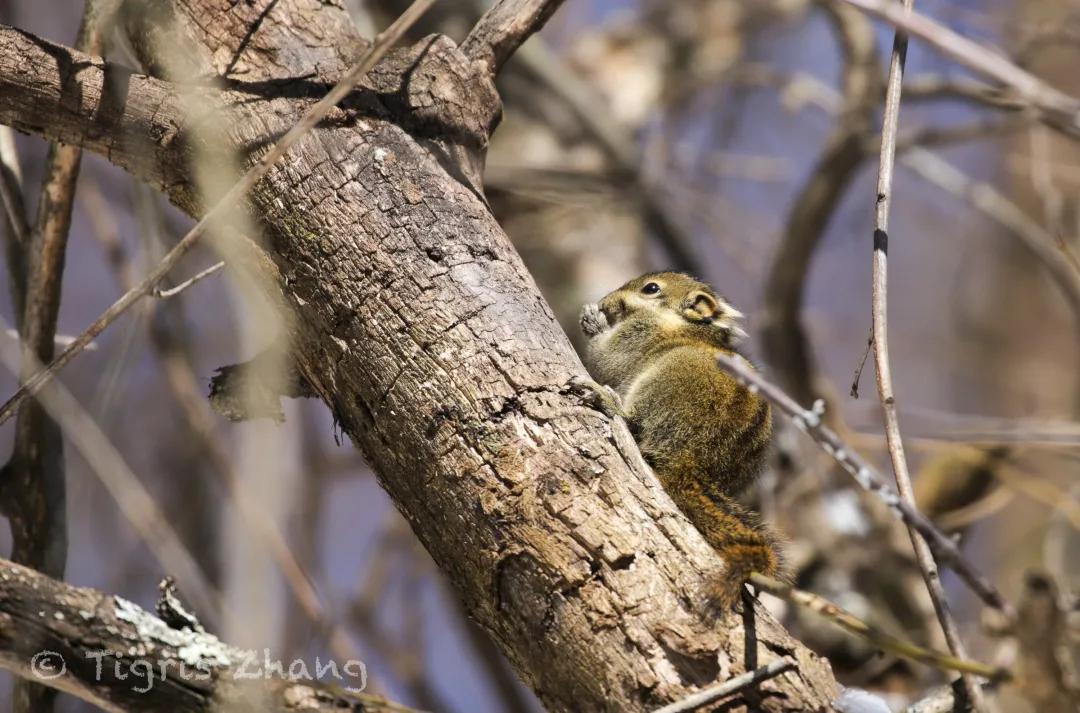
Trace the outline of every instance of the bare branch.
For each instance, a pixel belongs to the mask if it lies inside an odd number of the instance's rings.
[[[938,669],[972,674],[996,681],[1012,679],[1011,674],[1006,670],[978,662],[960,658],[924,647],[894,636],[865,622],[836,604],[816,594],[798,589],[788,584],[759,573],[752,573],[750,582],[754,587],[822,616],[847,631],[865,639],[880,649]]]
[[[58,380],[39,393],[37,399],[57,423],[116,502],[122,514],[131,524],[165,571],[171,572],[183,581],[191,597],[204,617],[216,622],[221,610],[220,597],[204,575],[201,568],[185,547],[140,480],[127,465],[123,458],[90,416]],[[18,373],[19,361],[5,343],[0,348],[0,358],[12,373]]]
[[[181,283],[169,289],[162,289],[156,286],[152,291],[153,296],[160,299],[169,298],[179,294],[193,285],[206,278],[214,274],[225,266],[224,261],[220,261]]]
[[[1044,115],[1048,123],[1064,133],[1074,137],[1080,137],[1080,100],[1056,89],[1004,57],[1002,53],[995,52],[922,15],[901,8],[899,4],[885,0],[839,0],[886,21],[914,37],[926,42],[944,55],[983,75],[1000,83],[1019,100],[1038,113]]]
[[[786,414],[799,429],[805,432],[852,477],[861,488],[878,496],[898,518],[918,531],[930,544],[936,556],[951,567],[985,603],[1011,617],[1015,611],[991,583],[961,553],[953,540],[939,530],[921,513],[909,503],[901,499],[884,478],[870,463],[839,439],[836,433],[822,422],[820,411],[804,409],[780,388],[764,379],[761,375],[747,368],[741,360],[723,355],[717,358],[720,367],[731,373],[743,383],[756,390]]]
[[[3,472],[2,506],[9,520],[13,537],[12,559],[56,578],[64,575],[67,547],[65,464],[59,426],[39,403],[31,402],[20,408],[16,422],[15,437],[11,457]],[[23,277],[12,282],[24,284],[25,294],[14,304],[23,310],[17,321],[23,355],[19,378],[21,385],[54,356],[68,235],[82,153],[79,147],[52,143],[49,148],[38,205],[38,213],[28,241],[22,240],[23,256],[8,253],[17,261],[10,264],[9,271],[26,270]],[[113,0],[85,0],[76,46],[79,51],[101,55]],[[44,713],[52,708],[53,690],[20,683],[13,692],[14,708],[19,713]],[[75,72],[66,91],[78,93],[79,76]],[[17,222],[17,210],[11,210],[10,201],[6,200],[13,225]]]
[[[897,136],[897,150],[904,149],[898,161],[923,180],[964,199],[991,220],[1007,230],[1046,270],[1062,292],[1075,319],[1080,320],[1080,278],[1066,256],[1052,244],[1058,242],[1049,231],[1029,216],[1009,197],[990,184],[973,179],[937,154],[918,146],[908,144],[917,137],[917,132],[905,138],[902,134]],[[787,83],[798,82],[803,92],[811,96],[814,103],[830,114],[839,114],[840,98],[832,88],[809,75],[798,75]],[[770,84],[780,83],[780,78],[756,72],[755,80],[763,80]],[[799,201],[807,199],[815,183],[812,177]],[[768,289],[765,295],[774,299],[780,292],[776,289]],[[780,260],[777,264],[782,271],[790,267]],[[780,355],[793,353],[794,346]],[[789,225],[801,225],[789,218]],[[880,150],[880,139],[876,139],[875,146]],[[803,400],[811,400],[814,396],[808,395]],[[784,332],[781,336],[789,335],[795,332]],[[785,366],[782,360],[777,366]],[[867,134],[867,143],[872,138]],[[792,248],[799,244],[792,242]]]
[[[327,680],[317,680],[315,663],[304,665],[309,677],[291,679],[264,666],[263,657],[231,647],[210,634],[190,628],[174,628],[128,600],[86,588],[76,588],[5,560],[0,561],[0,667],[21,677],[59,689],[112,713],[158,713],[163,711],[221,713],[239,710],[258,710],[281,713],[298,710],[407,713],[411,710],[376,696],[346,692],[346,688],[361,688],[367,681],[362,661],[338,661],[322,670]],[[282,667],[292,673],[288,663]]]
[[[5,215],[5,246],[13,310],[15,314],[16,328],[21,329],[25,305],[26,283],[26,250],[30,240],[31,229],[27,218],[22,186],[22,177],[14,139],[14,131],[8,126],[0,124],[0,199]]]
[[[564,0],[496,0],[495,4],[481,17],[461,45],[462,51],[475,61],[483,62],[491,76],[495,76],[517,48],[542,27]]]
[[[754,670],[731,679],[725,682],[691,695],[681,701],[657,709],[654,713],[687,713],[746,690],[765,680],[772,678],[797,667],[794,661],[784,658],[778,658]]]
[[[11,521],[14,541],[12,559],[55,577],[63,576],[67,542],[64,508],[64,471],[61,440],[56,426],[39,407],[28,406],[20,410],[11,460],[5,472],[5,508]],[[20,374],[21,384],[33,374],[38,363],[46,363],[53,358],[68,234],[81,157],[81,148],[53,143],[49,149],[35,224],[26,244],[26,292],[21,301],[25,309],[20,318],[20,340],[24,355],[24,364]],[[86,0],[75,47],[81,51],[100,55],[103,46],[104,24],[112,16],[107,8],[113,0]],[[75,75],[70,81],[77,85],[80,79]]]

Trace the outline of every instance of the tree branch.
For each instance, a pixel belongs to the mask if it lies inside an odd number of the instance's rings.
[[[296,710],[407,713],[411,710],[375,696],[347,692],[344,688],[361,688],[366,681],[366,670],[360,661],[310,662],[294,681],[272,671],[273,658],[236,649],[200,630],[174,628],[126,599],[53,580],[31,569],[0,559],[0,667],[21,677],[61,690],[111,712],[131,713],[140,712],[218,713],[252,709],[283,713]],[[282,668],[288,673],[301,671],[285,661]],[[315,674],[321,665],[326,667],[321,681]]]
[[[488,9],[472,29],[461,45],[461,50],[474,61],[482,62],[491,76],[495,76],[510,57],[528,38],[542,27],[564,0],[496,0],[493,6]]]
[[[182,125],[176,99],[168,84],[94,57],[44,40],[18,29],[0,25],[0,122],[21,131],[61,143],[81,147],[101,155],[159,189],[185,182],[182,156],[174,142]],[[72,91],[67,78],[78,76],[78,91]]]
[[[1010,61],[1001,53],[995,52],[922,15],[902,9],[899,4],[885,0],[832,0],[846,3],[862,10],[929,44],[941,53],[974,71],[1000,83],[1021,102],[1045,118],[1048,124],[1071,137],[1080,137],[1080,100],[1056,89]]]

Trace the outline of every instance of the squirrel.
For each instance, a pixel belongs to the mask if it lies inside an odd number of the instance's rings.
[[[643,456],[674,502],[725,561],[724,572],[709,584],[708,603],[725,609],[737,604],[743,585],[754,571],[773,576],[782,568],[776,538],[753,513],[733,500],[759,475],[767,456],[772,430],[770,404],[716,365],[717,354],[736,354],[737,341],[746,336],[738,323],[742,315],[708,285],[680,272],[653,272],[632,280],[581,311],[580,327],[588,339],[585,360],[592,377],[618,394],[619,413],[625,417]]]

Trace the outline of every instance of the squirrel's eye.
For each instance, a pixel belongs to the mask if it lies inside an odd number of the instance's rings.
[[[657,283],[653,282],[649,282],[642,288],[641,292],[648,295],[653,295],[659,293],[661,288]]]

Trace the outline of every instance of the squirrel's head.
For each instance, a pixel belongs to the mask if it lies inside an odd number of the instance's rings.
[[[743,316],[710,286],[688,275],[677,272],[652,272],[631,280],[602,299],[598,305],[612,326],[632,315],[655,317],[659,323],[674,330],[689,326],[704,330],[722,346],[732,347],[747,335],[739,326],[739,321]]]

